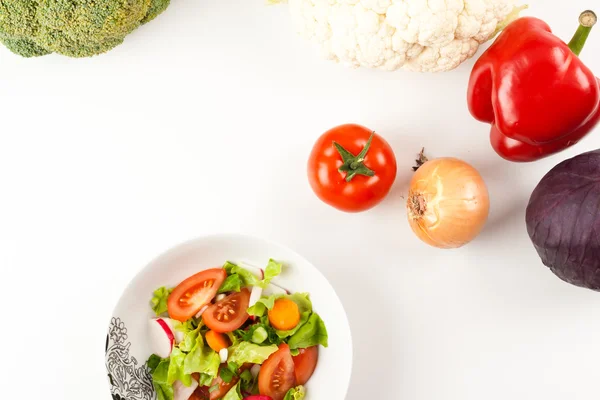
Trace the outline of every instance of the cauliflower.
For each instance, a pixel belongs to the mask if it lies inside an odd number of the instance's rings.
[[[105,52],[122,43],[125,36],[142,24],[151,20],[167,8],[170,0],[0,0],[0,42],[13,52],[25,57],[41,56],[54,52],[73,57],[87,57]]]
[[[521,8],[515,6],[516,0],[288,0],[294,23],[301,35],[320,46],[325,57],[353,67],[367,67],[393,71],[401,68],[414,71],[429,72],[447,71],[453,69],[475,54],[479,46],[494,36],[498,30],[517,17]],[[278,0],[269,0],[272,4]]]

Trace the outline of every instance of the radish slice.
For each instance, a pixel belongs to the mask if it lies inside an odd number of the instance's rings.
[[[208,307],[208,305],[204,305],[206,306],[203,306],[195,316],[195,318],[201,318],[201,317]]]
[[[254,276],[260,280],[264,279],[264,271],[260,268],[254,266],[244,262],[242,262],[238,265],[242,268],[248,271],[254,275]]]
[[[253,377],[256,378],[259,374],[261,367],[259,364],[256,364],[251,367],[250,371]]]
[[[171,327],[161,318],[150,320],[150,334],[151,348],[154,354],[155,354],[162,358],[169,358],[175,342],[175,338]]]
[[[222,293],[220,294],[218,294],[215,298],[215,302],[218,302],[222,300],[226,297],[226,294]]]
[[[173,400],[188,400],[192,395],[198,386],[198,382],[192,378],[192,382],[190,386],[186,387],[181,381],[177,380],[173,383]]]
[[[219,350],[220,362],[222,363],[226,363],[228,358],[228,349],[226,348]]]
[[[177,344],[184,340],[184,333],[175,329],[174,326],[174,320],[173,320],[169,318],[161,318],[162,321],[167,324],[170,329],[172,334],[173,334],[175,340],[175,344]]]
[[[273,295],[287,295],[291,294],[289,291],[273,283],[271,283],[264,289],[263,293],[266,297]]]
[[[253,286],[252,289],[249,301],[249,307],[251,307],[255,305],[261,297],[263,292],[262,288],[258,286]]]

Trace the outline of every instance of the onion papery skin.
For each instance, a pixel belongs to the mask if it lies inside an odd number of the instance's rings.
[[[481,232],[487,221],[490,206],[489,195],[485,182],[477,170],[464,161],[454,158],[441,158],[428,161],[417,170],[411,181],[407,203],[407,211],[409,223],[412,229],[421,240],[432,246],[444,249],[458,248],[470,242]]]

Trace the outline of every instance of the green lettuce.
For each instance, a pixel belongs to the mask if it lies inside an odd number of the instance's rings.
[[[241,394],[241,392],[239,382],[229,390],[229,392],[221,399],[224,400],[242,400],[243,398]]]
[[[296,387],[289,390],[286,394],[283,400],[301,400],[305,398],[306,392],[305,388],[301,385]]]
[[[223,267],[229,276],[237,275],[241,281],[243,286],[259,286],[264,289],[269,285],[272,279],[281,274],[282,268],[282,264],[270,259],[264,271],[264,279],[260,280],[251,272],[231,262],[227,261]]]
[[[211,386],[213,381],[214,381],[214,377],[211,376],[203,373],[198,374],[200,375],[198,383],[199,383],[199,386]]]
[[[243,281],[238,273],[233,274],[228,276],[223,283],[219,289],[217,293],[234,292],[240,292],[243,285]]]
[[[178,348],[174,347],[171,353],[169,360],[168,372],[167,377],[167,384],[171,385],[177,380],[181,381],[185,386],[189,387],[191,384],[191,374],[184,372],[184,363],[187,355]]]
[[[328,347],[328,335],[326,327],[323,321],[317,313],[313,313],[305,324],[297,330],[297,332],[288,340],[288,344],[292,350],[293,349],[305,348],[317,345],[321,345],[324,347]]]
[[[235,274],[239,277],[242,282],[242,286],[257,286],[259,281],[257,277],[249,271],[231,262],[227,261],[223,267],[228,275],[230,276]]]
[[[274,302],[279,298],[284,295],[272,295],[272,296],[264,298],[259,299],[253,306],[249,307],[247,311],[249,315],[259,317],[265,316],[266,312],[274,307]]]
[[[275,330],[276,334],[281,338],[285,338],[293,336],[302,326],[307,323],[312,313],[312,303],[308,293],[293,293],[295,294],[288,295],[276,294],[266,298],[262,298],[253,306],[248,309],[249,316],[250,315],[261,317],[265,316],[268,310],[272,309],[276,300],[284,298],[294,301],[298,306],[301,318],[297,326],[290,330],[285,331]]]
[[[260,286],[264,289],[270,284],[271,280],[281,274],[282,270],[282,264],[277,262],[272,259],[270,259],[265,269],[264,274],[264,278],[261,283]]]
[[[160,287],[153,292],[153,296],[150,302],[152,310],[156,313],[157,317],[158,316],[164,313],[168,310],[167,304],[168,298],[173,289],[168,289],[165,287]]]
[[[147,365],[152,375],[153,385],[157,396],[157,400],[173,400],[173,389],[172,385],[168,383],[168,372],[170,363],[169,359],[161,359],[157,355],[153,355],[147,360]]]
[[[185,357],[183,365],[183,370],[185,374],[199,373],[207,375],[209,377],[214,378],[217,376],[220,363],[220,358],[217,352],[204,345],[204,340],[200,332],[201,327],[199,326],[196,330],[187,334],[180,346],[185,346],[186,349],[189,348],[189,352]]]
[[[242,366],[244,363],[261,364],[272,354],[278,350],[278,347],[274,345],[262,346],[248,342],[242,342],[237,345],[230,348],[228,361]]]

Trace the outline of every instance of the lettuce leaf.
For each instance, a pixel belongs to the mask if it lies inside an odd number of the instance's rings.
[[[176,324],[175,329],[184,333],[184,338],[178,346],[183,352],[188,353],[192,351],[197,345],[198,337],[200,334],[201,325],[193,329],[193,326],[187,325],[187,321],[185,324],[177,325]]]
[[[174,347],[171,353],[169,360],[168,372],[167,377],[167,384],[171,385],[177,380],[181,381],[188,388],[191,384],[191,374],[184,371],[184,363],[186,358],[186,354],[182,352],[178,347]]]
[[[153,355],[148,360],[147,364],[151,370],[154,389],[157,395],[157,400],[173,400],[173,389],[172,385],[168,383],[168,372],[170,364],[169,358],[161,360],[158,356]]]
[[[213,381],[214,381],[214,377],[212,377],[206,374],[202,373],[199,373],[200,377],[198,382],[200,387],[205,386],[211,386]]]
[[[221,399],[224,400],[242,400],[243,398],[241,394],[239,382],[229,390],[229,392]]]
[[[323,321],[317,313],[313,313],[305,324],[297,330],[297,332],[288,340],[288,344],[292,350],[293,349],[305,348],[317,345],[321,345],[324,347],[328,347],[328,335],[326,327]]]
[[[267,298],[262,298],[253,306],[248,309],[248,313],[253,316],[262,317],[266,315],[267,311],[273,308],[276,300],[284,298],[294,301],[298,306],[301,318],[297,326],[291,330],[283,331],[275,330],[276,334],[281,338],[284,338],[292,336],[306,323],[307,323],[312,313],[312,303],[308,293],[296,293],[289,295],[283,295],[279,294],[273,295]]]
[[[269,297],[264,297],[260,299],[251,307],[247,310],[248,314],[252,316],[261,317],[265,315],[267,311],[274,307],[274,302],[279,298],[283,297],[285,295],[273,295]]]
[[[296,387],[289,390],[286,394],[283,400],[301,400],[305,398],[306,392],[305,388],[301,385]]]
[[[150,302],[152,310],[154,311],[157,316],[167,312],[168,309],[167,304],[168,298],[173,289],[168,289],[165,287],[160,287],[153,292],[153,296]]]
[[[242,342],[235,346],[231,347],[229,350],[229,356],[228,361],[242,366],[244,363],[261,364],[272,354],[278,350],[278,347],[274,345],[262,346],[248,342]]]
[[[260,285],[263,289],[267,287],[270,283],[272,279],[281,274],[282,270],[282,263],[279,263],[272,259],[270,259],[265,269],[264,274],[264,278],[261,282]]]
[[[219,289],[217,293],[234,292],[239,292],[243,284],[242,280],[237,272],[233,274],[228,276],[223,283]]]
[[[216,352],[204,344],[204,340],[200,332],[201,327],[199,326],[196,330],[189,333],[184,339],[180,346],[185,345],[186,348],[190,348],[189,353],[185,356],[183,364],[183,370],[185,374],[199,373],[204,374],[212,378],[217,376],[220,363],[220,358],[217,352]],[[193,346],[189,347],[193,340]]]
[[[229,276],[234,275],[234,274],[238,275],[242,283],[242,286],[257,286],[259,281],[257,277],[249,271],[231,262],[227,261],[223,267],[228,275]]]
[[[281,274],[282,270],[282,264],[270,259],[264,271],[264,279],[260,280],[253,274],[249,271],[231,262],[227,261],[223,267],[229,276],[237,275],[241,281],[241,286],[259,286],[264,289],[269,285],[272,279]]]

